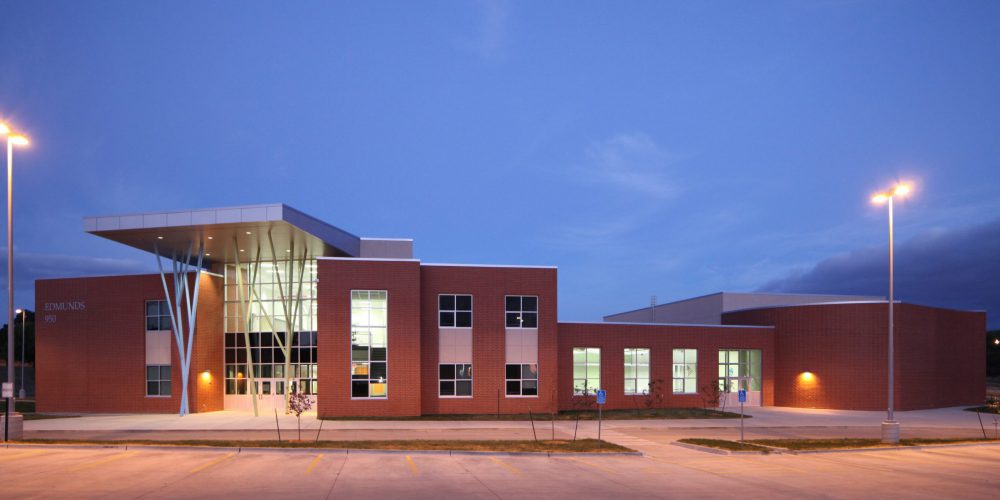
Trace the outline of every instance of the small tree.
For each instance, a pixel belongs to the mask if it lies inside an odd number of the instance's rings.
[[[593,409],[596,404],[596,389],[594,390],[589,389],[587,380],[586,382],[585,380],[581,391],[576,391],[574,388],[574,393],[571,399],[571,405],[574,410],[584,410]]]
[[[644,393],[644,404],[648,410],[659,407],[662,403],[664,399],[663,388],[664,381],[661,379],[650,380],[648,388]]]
[[[700,393],[706,408],[713,407],[711,408],[718,407],[721,396],[721,392],[717,383],[713,381],[702,386]]]
[[[298,423],[298,435],[300,441],[301,439],[301,414],[306,411],[312,408],[312,402],[308,395],[300,392],[297,392],[290,395],[289,400],[289,409],[296,415]]]

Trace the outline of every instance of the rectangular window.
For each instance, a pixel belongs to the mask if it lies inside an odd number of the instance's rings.
[[[351,398],[387,398],[387,291],[353,290],[351,294]]]
[[[673,349],[673,369],[672,373],[673,387],[673,393],[678,394],[691,394],[697,392],[697,349]]]
[[[472,328],[472,295],[439,295],[439,327],[449,327]]]
[[[472,397],[472,364],[441,364],[439,367],[439,395],[445,397]]]
[[[649,390],[650,348],[624,348],[624,393],[627,395],[635,395],[646,394]]]
[[[147,387],[146,396],[171,396],[171,369],[170,365],[146,365],[146,385]]]
[[[505,303],[506,328],[537,328],[538,320],[538,296],[506,296]]]
[[[538,396],[538,375],[537,364],[506,364],[505,376],[507,396]]]
[[[171,322],[168,304],[166,300],[147,300],[145,304],[146,331],[160,331],[171,330]]]
[[[596,394],[596,391],[601,388],[600,381],[600,348],[573,348],[573,386],[574,394],[581,395]]]
[[[736,392],[740,389],[745,389],[751,391],[761,391],[761,350],[745,350],[720,350],[718,367],[719,373],[719,387],[722,392]]]

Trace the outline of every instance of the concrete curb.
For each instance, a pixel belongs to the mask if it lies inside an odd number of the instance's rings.
[[[970,447],[979,447],[1000,446],[1000,442],[974,443],[933,444],[923,445],[852,448],[813,450],[793,450],[751,443],[769,449],[769,452],[759,451],[735,451],[672,441],[671,445],[708,453],[723,455],[755,455],[778,454],[798,455],[865,452],[920,450],[927,450]]]
[[[180,445],[153,445],[69,444],[5,443],[0,443],[0,448],[19,449],[103,449],[127,451],[132,450],[222,452],[236,453],[251,452],[273,453],[344,454],[396,454],[401,455],[500,456],[575,457],[628,456],[644,456],[640,451],[622,452],[499,452],[468,450],[392,450],[325,448],[314,448],[228,447]]]

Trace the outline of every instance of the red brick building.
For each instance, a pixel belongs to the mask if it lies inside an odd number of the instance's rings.
[[[886,302],[854,297],[848,302],[831,302],[832,297],[707,297],[681,322],[677,311],[658,314],[656,308],[629,312],[619,322],[581,323],[558,322],[557,269],[552,267],[429,264],[412,258],[412,241],[360,238],[282,205],[87,218],[84,229],[93,234],[156,253],[166,259],[162,274],[38,280],[37,285],[37,405],[40,412],[175,412],[182,407],[185,372],[188,406],[191,412],[283,408],[290,392],[302,393],[314,400],[319,416],[411,416],[425,414],[522,413],[591,408],[595,389],[605,389],[608,409],[653,406],[694,407],[735,404],[735,391],[748,390],[748,404],[877,410],[886,407]],[[984,313],[896,304],[896,407],[903,410],[978,403],[984,393]],[[726,301],[751,307],[723,306]]]

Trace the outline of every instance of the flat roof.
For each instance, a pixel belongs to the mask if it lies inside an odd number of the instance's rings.
[[[282,203],[227,207],[84,217],[85,232],[152,253],[157,251],[164,256],[181,258],[193,244],[195,253],[200,243],[205,245],[205,268],[213,263],[234,262],[238,254],[241,261],[249,260],[258,255],[264,259],[278,258],[283,259],[293,254],[300,258],[306,250],[310,256],[334,256],[355,257],[360,255],[361,238]],[[272,241],[274,248],[273,256],[271,249]]]

